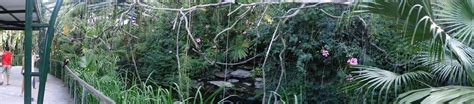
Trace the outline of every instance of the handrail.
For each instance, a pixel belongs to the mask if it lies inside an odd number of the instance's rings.
[[[83,95],[81,99],[82,99],[83,104],[84,104],[84,100],[86,96],[85,97],[86,93],[85,90],[89,91],[93,95],[99,98],[99,100],[105,104],[116,104],[114,100],[113,100],[107,96],[103,94],[103,93],[96,89],[92,86],[90,85],[79,77],[78,75],[67,66],[64,66],[67,71],[71,77],[81,85],[83,89],[83,94],[81,95]]]

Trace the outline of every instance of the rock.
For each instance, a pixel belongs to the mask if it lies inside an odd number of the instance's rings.
[[[243,69],[239,69],[230,73],[233,77],[240,78],[249,78],[251,75],[250,71],[242,70]]]
[[[255,78],[255,81],[259,82],[263,81],[263,78]]]
[[[254,84],[256,89],[257,88],[258,89],[263,88],[263,84],[264,86],[263,82],[255,82]]]
[[[245,82],[243,84],[247,86],[251,86],[253,84]]]
[[[227,78],[225,77],[229,78],[233,76],[229,73],[231,72],[234,71],[229,69],[226,71],[218,72],[213,75],[217,76],[219,78]],[[223,73],[226,72],[226,74]]]
[[[227,76],[227,78],[231,77],[231,73],[230,75],[228,71],[227,75],[225,74],[223,73],[225,72],[218,72],[214,74],[216,75],[214,76],[217,76],[219,78],[226,78]]]
[[[232,83],[224,81],[209,81],[209,83],[215,85],[219,87],[225,87],[223,86],[228,87],[233,87],[234,85]]]
[[[226,81],[229,81],[227,82],[234,83],[238,83],[240,81],[237,79],[230,79]]]

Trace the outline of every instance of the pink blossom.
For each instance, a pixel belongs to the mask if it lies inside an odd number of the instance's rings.
[[[347,59],[347,63],[353,65],[357,65],[358,63],[358,62],[357,58],[352,57],[352,59],[351,57],[348,61]]]
[[[346,80],[350,81],[354,79],[353,78],[351,74],[350,74],[346,76]]]
[[[327,58],[329,55],[329,51],[325,49],[322,49],[321,53],[323,54],[321,55]]]
[[[200,38],[196,38],[195,40],[198,44],[199,42],[200,44],[201,40]]]

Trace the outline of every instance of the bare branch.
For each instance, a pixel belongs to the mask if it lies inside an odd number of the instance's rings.
[[[148,8],[156,10],[160,10],[175,11],[179,11],[177,12],[184,11],[193,11],[197,9],[198,8],[202,8],[209,7],[218,6],[230,4],[233,4],[233,2],[223,2],[210,4],[198,5],[187,8],[182,9],[168,8],[158,8],[144,4],[140,2],[138,2],[138,5]]]
[[[176,28],[176,24],[178,20],[178,19],[180,16],[179,17],[180,13],[178,12],[177,11],[176,16],[174,20],[172,29],[174,30]],[[180,23],[182,22],[180,21],[179,21]]]
[[[262,65],[262,71],[263,69],[262,73],[263,79],[262,77],[263,81],[263,97],[262,104],[267,104],[265,103],[266,95],[266,84],[265,65],[267,61],[271,48],[273,44],[274,39],[276,36],[278,30],[281,23],[281,20],[277,25],[272,36],[272,38],[269,44],[266,54],[264,58],[264,61]]]
[[[283,47],[280,52],[279,56],[280,64],[281,71],[279,79],[277,86],[274,91],[274,92],[278,92],[278,90],[281,84],[284,74],[286,70],[285,68],[285,64],[284,60],[283,55],[284,54],[287,47],[286,43],[284,39],[285,38],[280,37],[280,39],[283,45]]]
[[[284,22],[285,21],[289,18],[295,16],[302,8],[306,6],[306,4],[305,3],[301,4],[301,6],[297,8],[292,8],[287,11],[284,16],[278,17],[275,18],[281,18],[279,19],[284,18]],[[296,11],[294,12],[290,15],[286,15],[290,12],[292,11]]]
[[[175,56],[177,61],[178,69],[179,71],[181,68],[180,60],[179,53],[179,39],[180,29],[182,22],[182,20],[180,20],[178,26],[176,37],[176,52]]]
[[[200,48],[198,44],[195,40],[194,36],[193,36],[190,28],[189,25],[190,24],[186,15],[183,11],[180,11],[181,16],[182,14],[181,19],[184,20],[185,24],[185,28],[189,37],[191,38],[191,40],[193,43],[196,49],[200,52],[201,52]],[[191,12],[193,11],[188,11],[188,13]]]
[[[238,19],[229,27],[226,28],[220,32],[214,37],[213,41],[217,46],[217,38],[223,33],[231,29],[245,16],[252,8],[248,8],[244,13],[240,15]]]
[[[323,9],[318,9],[328,16],[332,18],[339,19],[343,18],[341,17],[347,12],[343,12],[341,16],[336,16],[328,13]]]

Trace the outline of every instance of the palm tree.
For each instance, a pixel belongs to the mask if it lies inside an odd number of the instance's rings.
[[[399,74],[373,67],[365,66],[352,66],[352,68],[361,69],[363,71],[356,71],[352,73],[360,73],[355,79],[355,85],[367,92],[372,91],[379,91],[379,97],[383,92],[386,96],[390,91],[394,91],[396,95],[398,91],[408,91],[398,95],[396,102],[401,103],[405,103],[418,102],[426,104],[439,103],[470,103],[474,102],[474,87],[470,86],[474,84],[474,70],[473,66],[474,56],[474,50],[470,47],[474,32],[474,0],[375,0],[370,2],[358,2],[356,7],[354,13],[373,13],[392,17],[396,18],[404,24],[404,36],[411,40],[409,43],[416,45],[420,43],[430,43],[429,48],[418,55],[417,59],[421,67],[428,67],[430,73],[423,71],[411,69],[408,73]],[[448,85],[440,87],[432,87],[429,83],[436,83],[433,85]],[[429,88],[415,89],[419,87],[427,87]],[[435,80],[424,80],[430,78]],[[464,86],[454,86],[456,85],[466,85]]]

